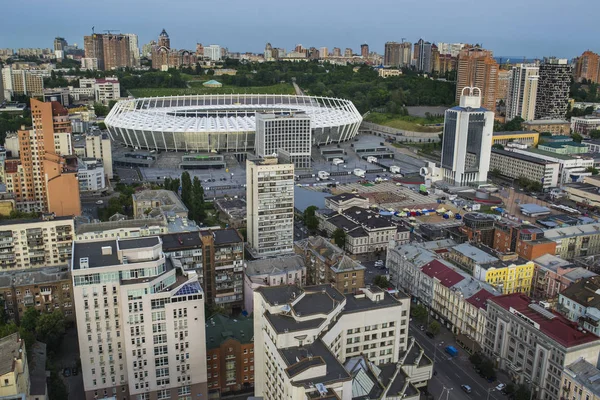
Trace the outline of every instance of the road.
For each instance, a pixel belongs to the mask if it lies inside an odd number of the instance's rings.
[[[450,333],[444,330],[439,334],[433,339],[428,338],[422,330],[421,332],[416,323],[411,322],[409,330],[410,334],[415,337],[418,342],[423,348],[425,352],[434,362],[434,370],[438,373],[430,380],[428,388],[429,392],[437,400],[442,394],[444,388],[451,389],[449,395],[448,399],[455,400],[507,400],[507,397],[502,394],[495,391],[494,388],[499,382],[489,383],[475,372],[468,358],[468,354],[461,348],[457,346]],[[459,351],[459,355],[454,358],[448,356],[443,349],[448,345],[454,345]],[[468,394],[461,389],[462,384],[469,385],[472,389],[472,393]],[[444,393],[442,400],[446,400],[446,394]],[[488,390],[490,390],[489,395],[488,399]]]

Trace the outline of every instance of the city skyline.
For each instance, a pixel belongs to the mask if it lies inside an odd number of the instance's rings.
[[[487,9],[489,17],[481,20],[482,7],[475,8],[469,0],[461,0],[450,10],[439,0],[439,8],[429,3],[416,3],[402,6],[388,0],[380,1],[377,6],[355,13],[356,7],[338,7],[309,0],[302,9],[292,8],[294,18],[282,18],[281,6],[269,0],[235,4],[225,19],[221,9],[207,9],[185,0],[172,1],[168,7],[153,8],[137,0],[124,3],[112,0],[102,3],[81,4],[66,0],[63,4],[70,9],[68,13],[61,7],[48,9],[38,0],[32,2],[11,4],[11,12],[15,15],[28,15],[29,24],[23,25],[18,18],[9,18],[0,28],[0,37],[10,39],[0,42],[0,48],[52,47],[54,37],[61,36],[83,48],[83,36],[90,34],[93,26],[98,34],[107,29],[139,34],[141,45],[153,40],[164,27],[169,33],[176,48],[194,49],[196,42],[207,44],[216,43],[235,52],[263,52],[265,43],[270,42],[275,47],[289,48],[301,42],[305,47],[351,48],[359,54],[361,43],[367,43],[372,51],[382,54],[386,41],[400,41],[404,37],[413,43],[422,38],[433,43],[442,42],[480,43],[493,51],[495,56],[539,57],[552,56],[572,58],[587,49],[596,50],[592,28],[594,11],[600,11],[600,4],[585,3],[587,12],[570,21],[563,9],[564,3],[555,0],[541,4],[541,0],[534,0],[525,5],[515,0],[510,0],[503,9],[511,9],[511,3],[522,12],[503,15]],[[427,26],[418,18],[401,18],[407,15],[423,15],[427,13]],[[566,37],[561,29],[548,30],[547,26],[562,26],[569,29],[570,35]],[[490,26],[503,27],[507,33],[490,30]],[[376,21],[377,30],[369,29],[370,22]],[[578,37],[577,47],[572,46],[572,37]],[[110,19],[102,17],[110,9]],[[528,10],[537,14],[533,20]],[[332,24],[332,18],[341,22]],[[314,14],[315,7],[322,11]],[[139,11],[144,10],[143,20]],[[449,23],[451,17],[457,23]],[[396,24],[403,20],[401,28]]]

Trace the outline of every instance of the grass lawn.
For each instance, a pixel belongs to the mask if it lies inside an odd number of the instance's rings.
[[[218,88],[206,88],[193,82],[193,86],[190,88],[145,88],[131,89],[130,92],[135,97],[152,97],[176,95],[210,94],[294,94],[294,90],[292,84],[279,84],[270,86],[252,87],[245,87],[225,86]]]
[[[441,132],[444,128],[441,126],[423,126],[427,124],[443,123],[443,118],[436,118],[429,120],[425,118],[410,116],[403,116],[372,112],[366,117],[366,121],[398,129],[419,132]]]

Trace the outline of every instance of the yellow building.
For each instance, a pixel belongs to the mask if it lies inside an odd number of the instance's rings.
[[[492,139],[492,145],[496,144],[505,145],[511,142],[517,142],[526,144],[532,146],[537,146],[539,139],[539,132],[535,131],[516,131],[512,132],[494,132]]]
[[[15,333],[0,339],[0,365],[3,365],[0,377],[0,398],[11,396],[16,396],[22,394],[29,395],[29,389],[30,385],[29,378],[29,373],[24,341],[20,339],[18,333]]]

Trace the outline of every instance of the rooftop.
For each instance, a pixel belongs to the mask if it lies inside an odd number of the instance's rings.
[[[564,368],[564,374],[570,376],[573,380],[592,392],[596,396],[600,396],[600,370],[582,358],[579,358],[578,360]]]
[[[249,317],[239,316],[234,319],[219,313],[213,315],[206,320],[206,344],[207,350],[217,348],[225,341],[229,339],[233,339],[243,344],[252,343],[254,335],[253,318]]]
[[[576,158],[585,158],[578,155],[572,155],[549,152],[541,150],[534,148],[528,148],[525,150],[517,150],[520,152],[525,152],[533,156],[538,155],[550,157],[562,160],[572,160]]]
[[[58,217],[54,216],[48,219],[37,218],[33,219],[6,219],[0,220],[0,226],[5,226],[23,224],[30,224],[39,223],[41,224],[46,222],[57,221],[64,221],[66,222],[73,221],[73,216],[62,216]]]
[[[344,193],[337,195],[333,196],[329,196],[325,198],[327,200],[336,203],[340,203],[354,199],[367,200],[366,198],[358,194],[350,193]]]
[[[577,346],[600,340],[598,337],[588,332],[579,331],[576,324],[568,320],[563,316],[553,311],[545,309],[539,305],[533,303],[529,297],[523,294],[509,294],[491,298],[490,302],[494,303],[509,312],[513,313],[518,312],[519,321],[525,319],[534,327],[542,333],[566,348]]]
[[[65,281],[71,281],[71,276],[68,268],[66,265],[63,267],[46,267],[24,270],[7,270],[0,272],[0,288],[7,288],[12,286],[19,287],[19,286],[45,284],[46,283]]]
[[[545,237],[551,240],[559,240],[572,237],[591,235],[596,235],[600,234],[600,223],[591,223],[593,224],[588,224],[569,227],[564,227],[547,230],[543,233]]]
[[[77,270],[81,268],[81,260],[87,258],[88,268],[105,267],[122,264],[118,257],[117,249],[130,249],[152,247],[158,245],[161,240],[157,237],[142,237],[144,238],[124,239],[116,239],[104,241],[86,242],[74,242],[73,248],[72,265],[73,270]],[[111,247],[110,254],[103,254],[103,248]]]
[[[22,357],[22,352],[25,350],[24,345],[24,341],[20,339],[18,333],[14,333],[0,339],[0,376],[4,375],[13,371],[15,366],[14,360]]]
[[[197,248],[201,248],[202,244],[199,233],[197,232],[186,232],[182,233],[175,233],[163,235],[161,236],[162,242],[162,247],[164,252],[169,252],[181,250]]]
[[[45,396],[47,387],[46,382],[46,344],[38,341],[36,341],[31,347],[31,353],[29,365],[30,379],[30,395],[33,396],[37,395],[40,396]]]
[[[240,235],[238,231],[234,229],[219,229],[212,231],[214,235],[214,243],[216,246],[223,245],[238,243],[243,243],[243,239]]]
[[[457,252],[470,259],[477,264],[485,264],[498,262],[499,260],[497,257],[493,256],[477,247],[474,246],[468,243],[462,243],[452,248],[453,251]]]
[[[536,131],[526,130],[528,131],[522,130],[524,131],[507,131],[493,132],[493,136],[506,136],[525,135],[538,135],[540,134]]]
[[[574,283],[561,292],[561,295],[584,307],[589,307],[600,308],[600,276],[593,276]]]
[[[421,270],[424,274],[430,277],[435,278],[439,280],[441,284],[449,288],[452,287],[459,282],[465,278],[444,264],[437,260],[433,260],[422,267]]]
[[[280,256],[276,258],[271,258],[259,259],[247,262],[245,266],[245,272],[249,277],[260,276],[258,277],[277,275],[293,271],[298,271],[305,268],[304,257],[294,254],[290,255]]]
[[[470,297],[465,300],[474,306],[478,309],[487,309],[487,301],[488,299],[496,296],[497,294],[492,293],[484,289],[482,289]]]
[[[553,164],[553,162],[538,158],[532,155],[527,155],[513,151],[510,151],[493,148],[492,153],[507,157],[509,157],[527,162],[533,163],[541,165]]]
[[[526,125],[538,125],[557,124],[570,124],[569,121],[558,119],[549,119],[545,120],[541,119],[543,120],[537,120],[525,121],[521,124]]]

